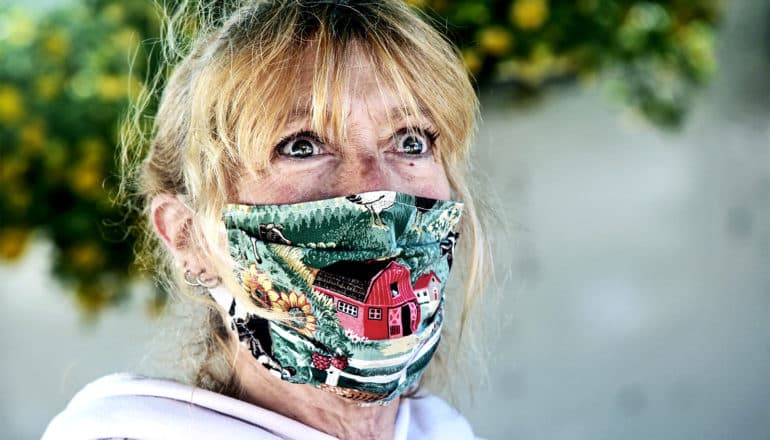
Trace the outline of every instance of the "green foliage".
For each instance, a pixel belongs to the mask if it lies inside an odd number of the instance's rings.
[[[157,12],[150,1],[85,0],[39,15],[24,9],[0,7],[0,260],[13,260],[22,255],[31,234],[42,236],[54,244],[53,270],[57,278],[72,287],[84,312],[95,312],[126,297],[137,235],[129,226],[137,221],[112,202],[118,184],[116,163],[117,125],[131,97],[136,96],[158,69],[159,49],[150,50],[160,28]],[[540,93],[564,82],[599,80],[613,96],[661,127],[676,127],[681,123],[696,89],[711,78],[715,70],[714,35],[720,12],[718,1],[557,0],[410,0],[412,4],[424,9],[461,49],[466,66],[481,88],[509,85],[515,97]],[[151,304],[162,305],[165,297],[159,290]]]
[[[483,0],[411,0],[412,3],[425,9],[442,24],[461,48],[466,67],[476,78],[480,87],[510,85],[515,97],[540,94],[555,84],[577,80],[592,82],[598,79],[613,97],[658,126],[666,128],[677,128],[682,123],[695,91],[712,77],[715,71],[714,36],[722,2],[715,0],[659,0],[655,1],[621,0],[526,0],[503,1]]]
[[[0,31],[9,37],[0,39],[0,201],[0,259],[11,260],[21,255],[32,232],[51,241],[54,245],[53,270],[57,277],[71,287],[84,311],[93,313],[126,297],[136,235],[126,225],[135,221],[111,202],[117,184],[115,159],[118,121],[130,98],[142,89],[144,76],[152,59],[138,47],[140,41],[154,34],[159,24],[151,8],[138,2],[92,1],[73,5],[37,17],[22,9],[0,9]],[[153,303],[163,303],[160,295]]]

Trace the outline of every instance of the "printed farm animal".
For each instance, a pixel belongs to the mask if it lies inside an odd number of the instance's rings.
[[[281,232],[285,227],[282,225],[276,225],[272,223],[267,224],[259,224],[258,229],[258,235],[255,237],[251,237],[252,244],[257,264],[263,263],[258,251],[257,241],[267,242],[287,245],[291,245],[291,241],[285,238]]]
[[[372,215],[372,225],[381,228],[386,228],[380,216],[381,212],[391,207],[395,202],[396,193],[388,191],[375,191],[371,192],[351,195],[345,198],[351,202],[365,207]]]
[[[426,212],[430,211],[437,202],[438,201],[434,199],[421,197],[417,196],[415,199],[415,207],[417,208],[413,225],[411,229],[418,231],[418,237],[422,232],[422,223],[424,215]]]

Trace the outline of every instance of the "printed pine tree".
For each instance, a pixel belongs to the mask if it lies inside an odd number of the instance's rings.
[[[295,290],[305,293],[310,291],[315,278],[315,274],[316,270],[309,267],[303,262],[307,250],[300,248],[290,246],[268,243],[266,248],[278,258],[273,259],[282,268],[287,280],[287,284],[293,285]]]

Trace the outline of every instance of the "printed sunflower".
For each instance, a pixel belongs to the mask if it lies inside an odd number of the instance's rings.
[[[251,297],[255,299],[261,303],[265,303],[269,297],[269,295],[273,290],[272,282],[267,275],[258,271],[256,264],[251,264],[247,269],[242,272],[241,277],[244,290],[249,293]]]
[[[279,293],[272,290],[268,292],[273,311],[288,313],[290,322],[297,331],[307,336],[312,336],[315,332],[317,327],[316,318],[311,312],[311,307],[305,294],[298,294],[293,290],[288,293]]]

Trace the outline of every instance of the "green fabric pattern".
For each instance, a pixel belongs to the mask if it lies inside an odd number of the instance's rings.
[[[364,404],[388,402],[415,385],[423,373],[437,346],[443,321],[444,290],[449,274],[463,205],[459,202],[431,199],[390,191],[375,191],[343,197],[285,205],[227,205],[223,214],[236,277],[255,305],[288,314],[288,319],[268,321],[245,312],[233,298],[229,311],[240,339],[261,363],[289,382],[310,384]]]

